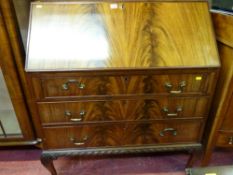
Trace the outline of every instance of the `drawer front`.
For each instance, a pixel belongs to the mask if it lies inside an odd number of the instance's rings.
[[[217,140],[216,146],[223,147],[233,147],[233,132],[231,131],[232,132],[226,131],[219,131],[218,135]]]
[[[77,97],[103,95],[140,95],[147,94],[174,94],[172,95],[181,94],[204,94],[209,93],[209,84],[211,84],[212,78],[207,74],[186,74],[164,75],[140,76],[120,76],[80,77],[61,77],[41,78],[43,79],[35,78],[33,79],[34,89],[34,93],[37,99],[45,98],[70,97]]]
[[[207,111],[208,98],[185,98],[166,97],[150,100],[119,100],[105,101],[67,102],[45,103],[38,103],[39,114],[43,123],[46,124],[46,123],[67,122],[81,123],[90,122],[116,121],[137,120],[160,119],[179,118],[204,117],[207,115]]]
[[[192,143],[198,143],[202,129],[202,122],[198,121],[169,122],[165,121],[161,121],[156,123],[132,123],[109,124],[101,125],[85,125],[73,127],[52,127],[44,128],[45,140],[46,145],[48,149],[71,148],[84,147],[86,148],[91,147],[105,147],[134,146],[159,144]]]

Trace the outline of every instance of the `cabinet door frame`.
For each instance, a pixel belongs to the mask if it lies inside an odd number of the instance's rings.
[[[17,66],[15,62],[13,52],[12,54],[12,49],[8,34],[8,32],[3,18],[1,8],[0,11],[0,39],[1,43],[0,48],[0,64],[1,68],[5,81],[11,100],[20,126],[22,132],[22,136],[21,138],[17,137],[12,137],[0,139],[0,145],[7,146],[7,142],[13,142],[8,144],[11,145],[18,145],[23,144],[19,142],[21,141],[24,142],[26,145],[27,143],[24,141],[28,141],[28,144],[30,144],[35,139],[31,121],[30,120],[30,115],[27,108],[26,103],[25,97],[22,90],[22,84],[21,84],[19,75],[17,70]]]

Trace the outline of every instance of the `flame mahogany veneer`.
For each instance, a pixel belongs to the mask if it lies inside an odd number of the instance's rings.
[[[200,149],[204,140],[203,133],[209,115],[209,111],[220,65],[208,9],[207,1],[136,1],[108,2],[104,1],[82,2],[48,2],[32,2],[26,65],[27,77],[34,107],[36,107],[33,117],[39,119],[41,123],[36,123],[41,129],[42,144],[44,151],[41,158],[42,162],[52,174],[56,174],[52,161],[60,156],[132,153],[160,151],[193,150]]]

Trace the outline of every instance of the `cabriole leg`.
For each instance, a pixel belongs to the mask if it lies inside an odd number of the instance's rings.
[[[57,158],[58,157],[51,155],[53,154],[46,154],[48,153],[44,154],[42,152],[41,159],[40,157],[41,162],[46,169],[52,174],[50,175],[57,175],[57,173],[54,167],[53,160],[56,160]]]

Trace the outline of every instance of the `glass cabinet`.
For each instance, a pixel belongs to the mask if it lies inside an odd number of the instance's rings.
[[[28,145],[32,145],[36,144],[32,128],[32,124],[31,124],[28,111],[26,106],[26,102],[24,98],[23,93],[20,86],[20,81],[17,76],[17,69],[8,69],[13,66],[13,62],[6,61],[4,57],[3,58],[0,53],[0,111],[0,146],[7,146]]]
[[[0,69],[0,138],[18,137],[22,137],[22,132],[20,128],[18,120],[16,116],[15,110],[14,110],[12,102],[7,88],[6,85],[1,68]]]
[[[23,88],[25,83],[22,78],[23,68],[19,65],[20,51],[19,46],[21,45],[19,37],[17,35],[17,24],[16,20],[12,6],[11,1],[1,1],[0,4],[0,146],[32,145],[37,144],[37,141],[33,131],[33,127],[30,116],[29,108],[27,107],[27,103],[26,90]],[[23,59],[20,60],[23,62]]]
[[[212,9],[219,10],[227,12],[233,12],[233,1],[231,0],[210,0]]]

